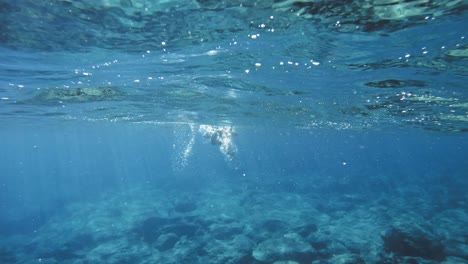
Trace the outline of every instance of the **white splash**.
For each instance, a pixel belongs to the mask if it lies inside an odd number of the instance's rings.
[[[234,157],[235,153],[237,152],[237,148],[233,142],[233,137],[235,133],[234,127],[230,126],[218,126],[204,125],[200,125],[199,130],[203,137],[210,139],[210,143],[213,145],[219,145],[219,148],[222,154],[225,156],[226,160],[231,161]]]

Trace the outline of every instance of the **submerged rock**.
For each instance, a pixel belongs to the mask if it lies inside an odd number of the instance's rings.
[[[157,240],[156,239],[155,246],[158,250],[163,251],[168,250],[174,247],[178,240],[179,239],[176,234],[172,233],[167,233],[169,234],[165,234],[161,235]]]
[[[241,225],[232,224],[226,225],[220,225],[214,224],[210,226],[210,235],[216,239],[219,240],[223,240],[227,241],[238,235],[243,233],[243,226]]]
[[[184,236],[191,237],[196,236],[194,235],[199,235],[203,232],[199,226],[195,224],[182,222],[179,222],[165,226],[162,230],[161,228],[161,232],[166,233],[173,233],[180,237]]]
[[[197,209],[196,203],[188,201],[183,201],[185,202],[179,202],[174,205],[174,208],[175,212],[182,213],[188,213],[193,211]]]
[[[284,232],[287,230],[288,226],[288,224],[281,220],[275,219],[268,219],[266,220],[261,222],[261,224],[255,229],[261,232],[273,233]]]
[[[222,263],[228,264],[251,263],[255,263],[255,261],[251,255],[252,248],[255,244],[253,240],[243,235],[239,235],[229,240],[207,239],[199,244],[203,244],[203,248],[206,253],[206,259],[210,261],[204,262],[205,263]]]
[[[287,260],[289,261],[276,261],[272,264],[301,264],[295,261]]]
[[[381,81],[364,83],[366,86],[378,88],[393,88],[412,87],[423,87],[427,85],[422,81],[414,80],[404,80],[390,79],[389,79]]]
[[[358,255],[354,254],[341,254],[337,255],[333,255],[333,257],[328,260],[328,263],[339,264],[363,264],[367,263]]]
[[[449,132],[468,132],[468,119],[466,116],[466,102],[461,99],[454,97],[448,97],[432,95],[429,91],[420,94],[416,94],[411,92],[402,92],[397,94],[381,95],[373,102],[363,105],[367,114],[361,116],[372,118],[387,118],[391,123],[398,122],[423,128],[427,130]],[[347,110],[342,113],[348,113]]]
[[[170,223],[170,219],[154,216],[153,216],[146,219],[134,227],[134,231],[137,236],[147,243],[152,243],[158,239],[162,233],[161,230],[163,227]]]
[[[420,257],[422,258],[439,261],[444,260],[446,256],[444,250],[443,246],[437,237],[427,231],[412,227],[407,228],[393,227],[386,231],[382,237],[384,244],[385,250],[400,256]]]
[[[275,239],[269,239],[262,242],[253,250],[252,255],[256,260],[265,262],[286,261],[311,261],[315,253],[315,249],[305,240],[299,235],[295,233],[291,233],[283,236],[283,237]]]
[[[462,59],[467,58],[468,58],[468,45],[465,45],[456,49],[449,50],[445,52],[445,55],[449,57]]]
[[[43,90],[37,97],[37,99],[49,101],[66,101],[79,102],[96,101],[100,101],[114,99],[122,93],[115,88],[111,87],[89,87],[87,88],[63,89],[51,89]]]
[[[318,228],[316,224],[310,223],[312,224],[307,224],[299,227],[295,229],[297,233],[301,235],[303,237],[307,237],[312,234],[318,231]]]
[[[409,1],[380,1],[370,0],[348,1],[305,0],[277,0],[273,5],[274,9],[287,12],[294,12],[298,15],[305,18],[320,22],[339,31],[345,32],[356,31],[372,32],[382,30],[389,31],[393,31],[417,24],[427,22],[427,18],[435,15],[439,16],[447,14],[458,13],[464,9],[463,1],[452,1],[448,0],[438,1],[417,0]]]
[[[30,245],[34,248],[34,254],[40,258],[53,260],[59,263],[63,263],[70,260],[83,258],[90,249],[94,248],[97,244],[92,234],[88,233],[77,234],[72,232],[64,234],[63,237],[58,237],[52,240],[42,241]]]
[[[3,247],[0,247],[0,263],[16,263],[16,257],[13,251],[11,251]]]

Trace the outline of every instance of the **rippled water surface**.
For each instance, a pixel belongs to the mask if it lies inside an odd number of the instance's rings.
[[[154,121],[250,124],[255,123],[273,123],[304,127],[355,128],[389,126],[418,126],[433,130],[466,131],[466,40],[464,34],[466,4],[462,1],[441,1],[434,3],[419,1],[402,2],[394,1],[336,1],[330,4],[323,1],[266,1],[252,2],[232,1],[130,1],[52,1],[47,4],[31,1],[3,2],[1,6],[2,76],[2,117],[9,118],[110,120],[131,122]],[[85,87],[93,90],[77,92]]]
[[[461,0],[428,1],[370,0],[346,1],[299,0],[233,1],[193,0],[97,0],[0,1],[0,263],[434,263],[468,263],[467,220],[468,154],[468,46],[466,33],[468,4]],[[403,234],[410,234],[416,247],[408,249]]]

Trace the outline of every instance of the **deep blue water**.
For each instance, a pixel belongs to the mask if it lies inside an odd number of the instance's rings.
[[[112,1],[0,1],[0,263],[250,263],[315,263],[468,263],[468,134],[468,45],[466,41],[467,2],[463,1],[224,1]]]

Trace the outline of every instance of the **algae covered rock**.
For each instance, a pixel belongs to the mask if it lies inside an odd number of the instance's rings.
[[[289,260],[287,261],[276,261],[272,264],[299,264],[298,262]]]
[[[198,208],[197,207],[196,203],[189,201],[183,201],[181,202],[177,202],[174,206],[174,211],[178,213],[189,213],[194,211]]]
[[[419,228],[409,227],[404,228],[398,227],[392,227],[386,231],[382,237],[386,251],[391,252],[399,256],[421,257],[422,258],[440,261],[445,259],[445,255],[444,248],[439,239],[429,232]]]
[[[273,6],[276,10],[287,12],[293,12],[302,17],[320,22],[329,27],[342,32],[362,31],[367,32],[371,32],[383,30],[390,32],[398,30],[421,23],[427,23],[428,19],[435,16],[441,16],[459,13],[464,7],[464,1],[458,0],[442,0],[438,1],[416,0],[409,1],[391,0],[376,1],[372,0],[348,1],[305,0],[275,0]]]
[[[377,88],[394,88],[413,87],[423,87],[427,85],[422,81],[416,80],[402,80],[392,79],[388,79],[386,80],[378,81],[365,83],[366,86]]]
[[[287,234],[280,238],[266,240],[257,245],[257,247],[253,250],[252,255],[256,260],[264,262],[287,261],[311,261],[315,253],[315,249],[304,239],[299,235],[295,233],[290,233],[292,234]]]
[[[165,251],[170,249],[174,247],[178,240],[179,239],[176,234],[172,233],[166,233],[168,234],[163,234],[156,240],[155,245],[156,248],[161,251]]]
[[[468,58],[468,45],[464,45],[456,49],[452,49],[445,52],[445,55],[452,58],[459,58],[461,59]]]
[[[354,254],[340,254],[338,255],[333,255],[328,261],[328,263],[341,264],[363,264],[367,263],[358,255]]]
[[[44,90],[38,95],[38,99],[42,100],[51,101],[85,102],[90,101],[99,101],[110,100],[114,99],[121,94],[116,88],[110,87],[89,87],[85,88],[76,88],[72,89],[70,88],[50,89]]]
[[[240,234],[229,240],[208,239],[203,242],[203,249],[197,249],[198,254],[203,251],[206,255],[206,257],[211,261],[203,263],[217,263],[230,264],[249,263],[253,263],[253,259],[251,255],[252,248],[255,244],[255,242],[246,236],[241,234]]]

